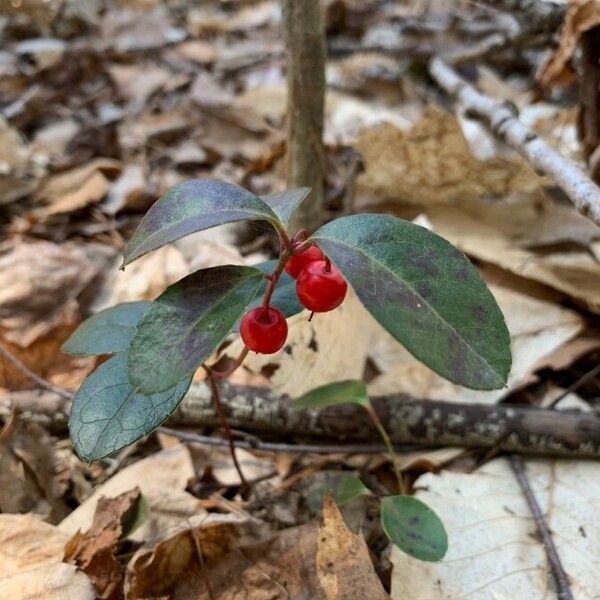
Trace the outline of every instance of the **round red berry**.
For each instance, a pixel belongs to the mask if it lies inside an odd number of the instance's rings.
[[[240,333],[243,341],[249,349],[258,353],[267,354],[271,354],[276,352],[282,348],[286,340],[288,330],[287,323],[284,316],[281,311],[273,307],[266,308],[261,306],[249,310],[242,318],[240,324]]]
[[[324,260],[312,262],[304,268],[297,279],[296,290],[299,300],[308,310],[315,312],[326,312],[337,308],[344,300],[347,290],[347,283],[338,269],[333,264],[329,264]]]
[[[293,256],[286,262],[285,269],[288,274],[295,279],[296,279],[304,268],[309,264],[315,261],[324,260],[325,257],[321,249],[316,246],[309,246],[307,249]]]

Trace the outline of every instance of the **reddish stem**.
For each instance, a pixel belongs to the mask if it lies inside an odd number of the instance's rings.
[[[233,364],[229,367],[223,371],[218,371],[211,368],[212,375],[217,379],[223,379],[227,377],[240,367],[248,354],[250,350],[246,347],[244,347],[240,354]]]
[[[247,498],[250,487],[244,476],[240,465],[237,456],[235,444],[232,433],[230,428],[221,402],[219,389],[216,378],[210,367],[202,365],[206,372],[211,389],[213,402],[222,427],[229,444],[229,448],[232,459],[237,472],[240,478],[241,484],[241,493],[243,498]]]
[[[326,256],[325,257],[325,272],[331,272],[331,263],[330,259]]]

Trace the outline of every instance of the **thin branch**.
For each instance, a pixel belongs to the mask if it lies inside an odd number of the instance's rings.
[[[336,445],[328,444],[324,445],[312,444],[294,444],[266,442],[257,439],[252,441],[242,440],[235,440],[236,447],[244,449],[279,453],[308,454],[312,453],[317,454],[384,454],[388,448],[383,444],[354,444]],[[227,439],[207,436],[162,426],[157,430],[163,434],[170,435],[184,441],[212,446],[223,447],[230,445]],[[413,445],[397,445],[394,449],[398,452],[406,452],[418,449]]]
[[[520,456],[511,455],[510,459],[512,467],[521,489],[533,516],[539,534],[543,542],[551,569],[553,575],[557,584],[559,600],[573,600],[573,595],[571,591],[567,574],[564,570],[550,531],[529,482],[524,464]]]
[[[75,397],[73,393],[60,387],[54,385],[45,379],[39,376],[33,372],[27,367],[12,353],[1,345],[0,346],[0,354],[14,366],[18,370],[40,387],[44,389],[55,393],[66,400],[71,400]]]
[[[455,71],[439,58],[433,58],[428,65],[429,73],[442,89],[458,100],[468,114],[476,116],[484,120],[494,135],[524,156],[536,170],[552,179],[564,192],[577,209],[577,210],[600,226],[600,189],[582,169],[555,150],[531,130],[521,123],[514,107],[506,102],[502,102],[482,94],[458,75]]]
[[[567,388],[551,401],[547,408],[553,408],[563,399],[570,394],[574,392],[586,383],[590,381],[600,374],[600,363],[593,368],[578,379],[570,386]]]

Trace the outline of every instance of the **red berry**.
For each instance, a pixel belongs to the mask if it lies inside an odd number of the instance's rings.
[[[325,260],[312,262],[304,268],[297,280],[296,291],[300,302],[308,309],[314,312],[325,312],[330,311],[338,307],[344,299],[347,291],[347,283],[338,269],[332,264],[328,266]]]
[[[267,309],[261,306],[249,310],[242,318],[240,324],[240,333],[243,341],[249,349],[258,353],[271,354],[280,350],[286,341],[288,329],[284,315],[277,308],[271,307]]]
[[[307,249],[292,257],[286,262],[285,269],[288,274],[293,278],[296,279],[304,268],[309,264],[315,261],[324,260],[325,257],[321,249],[316,246],[309,246]]]

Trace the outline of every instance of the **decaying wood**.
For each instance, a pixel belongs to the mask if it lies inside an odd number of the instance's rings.
[[[312,188],[312,192],[295,213],[290,229],[294,231],[301,228],[311,231],[318,227],[322,221],[324,195],[323,186],[325,164],[323,142],[324,99],[325,91],[325,39],[319,0],[283,0],[283,24],[287,50],[288,118],[287,179],[289,187],[306,186]]]
[[[439,58],[435,58],[430,61],[428,69],[431,76],[447,93],[456,98],[467,114],[480,118],[488,125],[495,136],[522,154],[536,170],[552,179],[564,192],[578,210],[600,226],[600,189],[582,169],[555,150],[531,130],[522,124],[515,109],[511,104],[491,98],[481,93],[459,76],[455,71]]]
[[[373,398],[373,403],[394,443],[436,446],[492,447],[511,452],[565,456],[600,457],[600,418],[593,413],[549,410],[512,405],[483,405],[421,400],[402,395]],[[266,389],[223,384],[221,393],[224,410],[231,427],[251,432],[282,436],[289,442],[289,435],[315,440],[322,439],[335,440],[336,444],[355,441],[380,442],[378,435],[360,407],[350,405],[327,408],[320,411],[291,409],[289,398],[279,396]],[[68,403],[47,392],[17,392],[0,397],[0,413],[6,414],[13,405],[22,411],[37,414],[43,413],[54,431],[65,430]],[[210,390],[205,384],[193,384],[179,409],[169,421],[169,426],[218,427],[220,422],[212,404]]]

